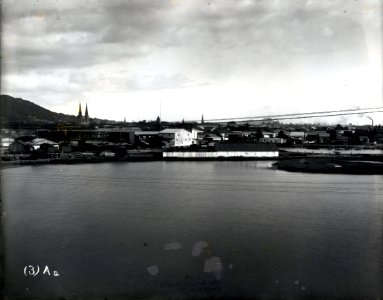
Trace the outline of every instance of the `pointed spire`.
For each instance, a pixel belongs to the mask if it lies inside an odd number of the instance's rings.
[[[201,124],[204,124],[204,117],[202,113]]]
[[[78,117],[82,117],[82,111],[81,107],[81,103],[80,101],[79,106]]]
[[[88,118],[89,117],[88,112],[87,104],[86,102],[85,116],[85,118]]]
[[[159,115],[156,120],[156,127],[159,129],[157,130],[162,130],[161,121],[161,119]]]

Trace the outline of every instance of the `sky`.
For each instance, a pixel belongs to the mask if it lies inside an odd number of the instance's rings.
[[[78,103],[88,104],[90,117],[126,121],[155,120],[159,114],[163,121],[200,120],[203,113],[205,119],[242,117],[273,114],[310,112],[383,106],[382,90],[382,2],[377,0],[109,0],[2,0],[1,93],[29,100],[52,111],[75,115],[78,110]],[[383,123],[383,112],[374,114],[331,118],[333,122],[371,123],[368,117],[376,119],[375,123]],[[332,122],[327,119],[316,119],[312,121]]]

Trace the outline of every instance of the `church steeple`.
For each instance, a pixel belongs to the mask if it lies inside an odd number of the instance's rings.
[[[80,102],[79,105],[78,117],[82,117],[82,113],[81,104]]]
[[[89,118],[87,105],[86,103],[85,117],[85,118]]]
[[[158,130],[162,130],[161,121],[160,116],[158,116],[156,120],[156,126]]]
[[[78,125],[89,125],[89,116],[87,104],[86,102],[85,113],[83,116],[82,112],[81,101],[79,104],[78,114],[77,117],[78,121]]]
[[[84,118],[84,124],[87,125],[89,124],[89,117],[87,104],[86,102],[86,106]]]

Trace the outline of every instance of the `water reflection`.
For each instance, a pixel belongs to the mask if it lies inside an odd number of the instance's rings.
[[[294,298],[303,296],[378,297],[381,293],[382,271],[382,205],[383,193],[382,176],[329,175],[290,173],[268,168],[273,162],[164,162],[84,165],[34,166],[3,170],[4,227],[6,247],[6,283],[11,297],[37,297],[94,298],[98,296],[140,298],[181,296],[186,297],[243,297],[263,296]],[[48,265],[59,270],[61,276],[54,279],[46,277],[26,278],[23,274],[23,267],[30,264]]]

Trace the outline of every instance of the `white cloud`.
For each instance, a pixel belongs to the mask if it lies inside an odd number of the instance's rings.
[[[74,114],[73,105],[80,99],[86,100],[93,115],[101,118],[154,119],[157,115],[158,99],[162,99],[166,109],[163,117],[170,119],[199,119],[202,113],[212,118],[245,116],[249,114],[265,114],[265,103],[271,107],[267,112],[272,113],[348,108],[352,105],[381,105],[382,80],[381,75],[382,58],[381,39],[381,4],[378,0],[356,1],[341,0],[335,1],[250,1],[161,0],[157,1],[138,0],[124,1],[49,1],[5,0],[3,4],[3,29],[2,92],[33,101],[48,108]],[[153,104],[155,108],[149,108],[147,103]]]

